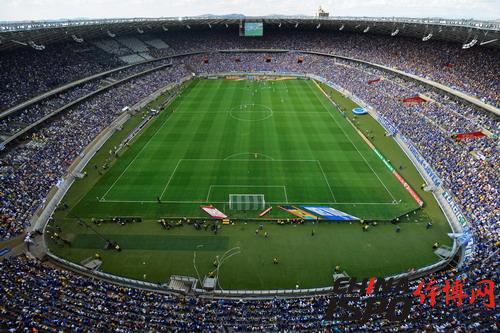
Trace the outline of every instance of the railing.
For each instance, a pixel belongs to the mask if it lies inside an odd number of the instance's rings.
[[[111,136],[117,128],[121,127],[130,117],[129,113],[125,113],[121,115],[109,126],[94,139],[75,160],[70,166],[60,185],[61,186],[53,186],[48,195],[44,205],[34,215],[31,221],[31,230],[44,230],[48,222],[49,218],[59,203],[63,198],[69,188],[73,183],[75,179],[74,174],[82,171],[83,169],[94,155]],[[176,84],[170,84],[157,90],[156,92],[145,98],[142,101],[131,107],[131,111],[135,111],[148,103],[156,96],[174,87]],[[181,84],[190,78],[186,77],[179,82]]]
[[[370,62],[363,60],[339,55],[327,53],[311,51],[304,51],[296,50],[300,52],[307,54],[313,54],[323,56],[336,58],[353,62],[360,63],[366,65],[389,72],[414,80],[445,92],[461,99],[478,107],[493,113],[500,116],[500,110],[492,105],[485,103],[477,98],[469,95],[436,82],[419,76],[414,74],[407,73],[403,71],[382,65]]]
[[[93,277],[97,278],[113,283],[128,287],[132,287],[150,290],[158,292],[165,292],[170,294],[179,292],[157,284],[149,282],[122,277],[115,275],[110,274],[95,270],[91,270],[85,267],[75,263],[69,261],[59,257],[53,254],[50,251],[46,253],[48,259],[53,263],[66,269],[85,275],[89,277]]]
[[[22,129],[6,139],[2,142],[3,146],[7,144],[33,128],[44,122],[48,119],[60,113],[65,110],[70,108],[82,102],[91,97],[109,89],[115,86],[120,85],[134,78],[142,76],[154,71],[172,66],[169,64],[152,68],[139,73],[134,74],[124,79],[115,82],[107,86],[98,89],[61,107],[46,115]]]
[[[281,297],[285,297],[289,298],[325,294],[330,293],[333,288],[330,286],[327,287],[300,289],[262,290],[220,290],[208,291],[196,288],[191,291],[191,294],[202,297],[220,298],[243,297],[264,298]],[[51,253],[47,249],[47,254],[50,259],[67,268],[86,275],[90,275],[115,283],[123,285],[166,293],[179,292],[171,290],[164,285],[146,282],[97,271],[90,271],[85,267],[58,257]],[[433,264],[410,272],[406,272],[391,276],[395,278],[407,277],[409,279],[416,279],[426,274],[445,268],[460,250],[455,241],[450,257]],[[35,229],[41,230],[45,228],[48,222],[49,217],[68,189],[71,185],[72,181],[63,183],[66,188],[59,188],[57,195],[53,196],[47,205],[43,215],[39,217]],[[93,155],[112,134],[111,129],[117,125],[113,125],[108,130],[110,134],[103,137],[93,144],[92,148],[88,150],[84,157],[74,165],[74,171],[82,170]],[[278,76],[283,75],[319,79],[328,85],[328,81],[315,75],[291,73],[260,72],[256,73],[238,73],[231,72],[215,74],[220,76],[240,74],[251,75],[269,75]],[[452,214],[454,211],[445,211],[445,214]],[[447,215],[449,222],[452,218]],[[45,246],[45,238],[43,241]]]
[[[414,165],[421,176],[427,183],[437,186],[436,190],[432,192],[434,198],[444,213],[451,228],[454,233],[469,232],[470,226],[460,207],[455,201],[450,192],[442,187],[442,182],[434,170],[418,151],[414,146],[412,142],[400,133],[397,133],[393,138]],[[315,76],[312,77],[329,85],[343,94],[349,97],[359,105],[363,106],[386,131],[390,131],[385,122],[380,120],[383,118],[377,111],[354,95],[333,83],[322,81],[322,78]],[[473,242],[470,242],[464,247],[459,259],[459,265],[470,259],[473,255]],[[451,257],[455,256],[460,249],[460,245],[454,239]]]
[[[482,29],[491,29],[496,30],[500,29],[500,25],[497,21],[433,18],[382,17],[361,17],[343,16],[329,17],[307,16],[243,16],[239,17],[223,16],[201,16],[191,17],[188,16],[184,17],[144,18],[124,18],[102,19],[65,20],[43,21],[24,21],[0,22],[0,32],[26,31],[40,29],[57,28],[78,27],[96,25],[134,23],[148,24],[149,23],[174,23],[181,24],[184,22],[196,22],[211,21],[215,20],[228,22],[242,19],[284,21],[289,20],[297,22],[306,21],[348,22],[351,21],[356,22],[407,23],[415,24],[451,26],[459,26]]]
[[[68,103],[61,107],[53,111],[25,127],[7,138],[2,142],[0,144],[4,146],[8,144],[25,133],[44,122],[48,119],[63,111],[80,103],[90,97],[107,90],[113,87],[124,83],[134,78],[165,68],[172,66],[172,64],[163,64],[129,76],[123,79],[114,82],[109,85],[97,89],[88,94]],[[104,75],[94,75],[89,78],[80,80],[76,83],[70,83],[63,87],[57,88],[55,93],[53,90],[45,94],[43,98],[35,97],[32,102],[27,105],[35,104],[39,101],[71,88],[84,82],[87,82],[101,77]],[[188,55],[198,54],[198,52],[194,52],[185,54],[165,57],[160,59],[157,59],[132,65],[133,66],[151,62],[155,62],[161,60]],[[105,75],[110,74],[108,70]],[[128,69],[130,66],[126,66]],[[110,71],[115,72],[116,70]],[[124,69],[121,68],[117,70]]]
[[[119,67],[103,72],[86,77],[64,84],[61,86],[41,94],[3,111],[0,114],[0,119],[4,118],[9,115],[39,102],[55,95],[63,92],[69,89],[87,82],[93,81],[104,77],[122,70],[137,66],[161,61],[178,57],[181,57],[189,55],[195,55],[203,52],[189,52],[187,53],[177,54],[143,61],[132,64],[126,65]]]
[[[500,116],[500,110],[493,106],[483,102],[477,98],[448,87],[439,83],[418,76],[385,66],[354,58],[332,54],[313,51],[277,49],[232,49],[228,50],[216,50],[223,53],[250,52],[299,52],[307,54],[312,54],[341,59],[360,63],[397,74],[420,82],[446,92],[472,104],[496,114]],[[160,61],[171,58],[175,58],[205,53],[210,52],[199,51],[193,52],[183,53],[146,61],[135,64],[124,66],[79,80],[72,82],[24,102],[1,113],[0,118],[4,117],[12,113],[34,104],[44,99],[83,83],[103,77],[107,75],[123,69],[143,64]],[[37,120],[36,124],[32,124],[26,129],[18,132],[5,140],[2,144],[4,145],[41,122]],[[43,121],[48,117],[46,116]]]

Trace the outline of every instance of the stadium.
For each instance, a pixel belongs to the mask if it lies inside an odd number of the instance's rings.
[[[500,26],[498,21],[380,17],[334,17],[321,10],[314,16],[215,16],[0,22],[0,274],[1,278],[0,331],[31,332],[197,332],[302,332],[492,332],[498,330],[497,294],[499,247],[498,117],[500,113]],[[383,314],[397,297],[405,298],[409,307],[393,305],[393,315],[399,320],[389,320]],[[405,281],[407,287],[397,291],[379,286],[380,281]],[[332,316],[327,313],[341,289],[348,299],[344,306],[338,305]],[[366,311],[362,321],[351,315],[365,308],[367,303],[381,311]],[[339,289],[334,284],[354,279],[361,295],[346,285]],[[433,286],[441,286],[434,303],[427,298]],[[376,299],[369,303],[374,283]]]

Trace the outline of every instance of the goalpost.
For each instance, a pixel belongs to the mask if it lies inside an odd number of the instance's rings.
[[[229,210],[239,210],[243,211],[252,210],[261,210],[265,209],[265,199],[264,194],[229,194]]]

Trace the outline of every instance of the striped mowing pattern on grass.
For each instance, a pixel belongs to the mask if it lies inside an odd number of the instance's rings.
[[[396,166],[404,166],[401,172],[427,203],[422,209],[401,219],[401,232],[396,233],[391,223],[381,223],[362,233],[359,223],[340,222],[296,225],[280,225],[270,220],[255,222],[234,219],[256,217],[259,211],[228,211],[228,195],[238,193],[260,193],[265,195],[266,204],[276,207],[266,215],[269,219],[293,217],[275,206],[281,204],[330,206],[363,219],[391,219],[418,206],[373,151],[313,82],[304,80],[273,82],[195,80],[190,82],[177,98],[142,131],[101,176],[93,166],[110,158],[107,151],[120,142],[141,119],[141,114],[136,115],[111,137],[86,168],[88,177],[76,180],[64,199],[71,209],[55,211],[53,224],[62,228],[61,237],[74,241],[71,248],[47,239],[52,252],[76,263],[100,253],[103,260],[102,270],[113,274],[162,283],[167,282],[170,275],[204,276],[214,270],[214,261],[230,249],[237,248],[241,251],[224,263],[219,272],[219,285],[226,289],[263,289],[330,286],[334,266],[340,265],[348,274],[359,278],[399,273],[435,262],[440,259],[433,254],[432,243],[451,245],[450,229],[431,193],[418,189],[423,181],[399,147],[369,115],[352,119],[372,142]],[[188,224],[166,230],[156,221],[161,217],[197,216],[215,224],[198,206],[212,203],[234,221],[215,232],[210,228],[199,230]],[[96,230],[119,243],[123,252],[102,250],[105,242],[77,220],[112,216],[142,216],[144,222],[121,225],[106,223],[94,226]],[[350,110],[357,105],[336,92],[323,87],[343,109]],[[434,225],[430,230],[425,227],[430,219]],[[279,265],[273,264],[272,257],[279,257]]]
[[[130,215],[149,217],[168,216],[199,216],[198,204],[228,203],[228,196],[234,192],[234,186],[255,187],[266,197],[266,201],[278,204],[324,203],[344,206],[349,214],[369,218],[390,219],[416,207],[402,186],[396,181],[352,127],[313,83],[307,80],[273,81],[246,81],[198,80],[187,89],[145,131],[134,144],[100,180],[76,208],[80,216],[89,216],[89,207],[96,216],[124,215],[118,211],[124,209]],[[366,215],[367,210],[345,205],[347,203],[363,205],[371,204],[370,214]],[[160,207],[149,207],[159,199],[170,206]],[[176,207],[175,203],[185,203]]]

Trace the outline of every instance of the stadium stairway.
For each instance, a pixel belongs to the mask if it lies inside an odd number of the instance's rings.
[[[26,235],[22,234],[18,236],[4,241],[0,241],[0,260],[2,260],[10,257],[14,257],[19,255],[24,252],[26,248],[24,242],[24,238],[25,236]]]
[[[132,37],[121,37],[117,38],[118,42],[129,49],[134,53],[148,52],[148,48],[147,45],[140,40]]]
[[[192,73],[196,73],[196,70],[189,64],[184,64],[184,66],[188,71]]]
[[[101,86],[103,87],[108,86],[116,82],[117,80],[113,78],[109,77],[104,79],[100,82],[102,83]]]
[[[157,49],[171,49],[171,47],[166,43],[163,40],[156,38],[152,39],[143,40],[145,44],[149,45]]]
[[[196,286],[197,280],[197,279],[191,277],[183,276],[172,275],[169,280],[168,287],[173,290],[185,293],[188,293],[192,288]]]
[[[123,56],[132,53],[132,51],[118,43],[116,40],[110,39],[100,39],[102,40],[97,40],[93,41],[94,45],[108,53],[119,56]]]
[[[183,281],[175,280],[171,280],[169,284],[169,288],[170,288],[173,290],[179,291],[185,293],[189,292],[190,288],[190,286]]]

